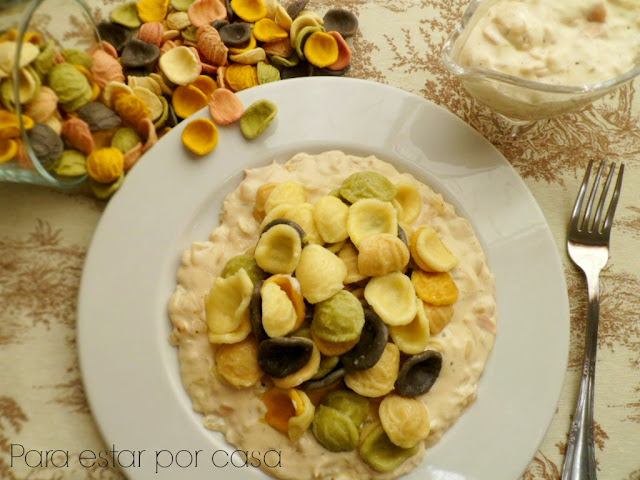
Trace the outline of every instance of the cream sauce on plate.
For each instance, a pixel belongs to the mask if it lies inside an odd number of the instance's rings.
[[[399,173],[392,165],[372,156],[361,158],[334,150],[317,155],[297,154],[284,164],[274,163],[268,166],[246,170],[244,180],[225,200],[220,217],[220,224],[206,241],[195,242],[183,255],[177,277],[178,284],[169,304],[169,312],[174,328],[170,341],[179,348],[179,359],[183,383],[192,400],[194,410],[202,414],[204,427],[223,433],[234,447],[260,456],[271,450],[278,450],[281,461],[275,469],[261,464],[265,472],[279,478],[297,480],[391,479],[407,473],[420,464],[427,448],[434,444],[476,398],[478,382],[496,337],[495,279],[488,268],[484,252],[469,222],[456,214],[454,207],[443,200],[442,196],[407,173]],[[422,213],[411,225],[416,228],[428,224],[437,230],[444,243],[459,260],[459,264],[450,272],[459,290],[452,320],[442,332],[432,337],[428,348],[440,351],[443,356],[443,366],[439,377],[431,390],[420,398],[427,406],[430,414],[431,432],[418,453],[391,473],[376,473],[360,459],[357,451],[334,453],[323,448],[308,430],[295,445],[284,435],[264,423],[266,409],[261,399],[268,386],[263,384],[249,389],[238,389],[222,383],[213,372],[215,348],[208,340],[203,298],[229,259],[252,248],[258,240],[259,224],[252,215],[257,188],[264,184],[293,180],[305,186],[310,204],[340,185],[353,172],[376,170],[394,183],[411,182],[417,185],[423,201]]]

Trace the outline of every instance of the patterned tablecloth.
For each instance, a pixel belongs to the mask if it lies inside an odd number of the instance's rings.
[[[548,220],[564,262],[571,308],[571,340],[568,372],[553,422],[523,478],[552,480],[560,478],[571,414],[576,401],[585,337],[586,288],[583,276],[566,255],[566,223],[587,162],[592,158],[625,162],[627,170],[612,240],[612,258],[602,274],[602,301],[596,389],[596,452],[601,480],[640,480],[640,256],[637,252],[640,235],[640,107],[636,82],[595,103],[584,111],[551,120],[542,135],[522,143],[494,143],[524,179]],[[78,363],[75,332],[78,289],[85,256],[105,204],[82,192],[69,193],[40,187],[5,183],[0,188],[0,479],[122,479],[117,470],[96,468],[27,468],[23,465],[10,466],[10,444],[41,450],[60,448],[71,451],[106,449],[85,399]],[[471,99],[441,63],[440,52],[445,39],[466,6],[468,0],[311,0],[309,7],[322,14],[329,7],[342,6],[358,14],[361,29],[353,41],[354,57],[350,76],[377,81],[405,89],[447,108],[481,131],[491,124],[489,112]],[[95,17],[101,19],[119,0],[90,1]],[[498,463],[501,452],[487,452]]]

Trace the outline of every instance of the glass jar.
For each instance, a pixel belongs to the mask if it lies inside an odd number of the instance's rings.
[[[81,0],[2,0],[0,4],[0,181],[6,181],[37,184],[62,188],[76,187],[86,179],[86,175],[79,163],[75,169],[72,163],[63,167],[55,157],[62,143],[59,137],[65,113],[50,94],[48,102],[32,101],[43,91],[41,86],[47,83],[47,73],[54,64],[64,59],[63,53],[79,50],[85,52],[101,42],[98,31],[87,5]],[[49,152],[41,153],[51,145],[55,145]],[[32,111],[35,118],[28,117]],[[32,128],[38,126],[37,133]]]

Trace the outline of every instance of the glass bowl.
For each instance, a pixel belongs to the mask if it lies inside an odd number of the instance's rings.
[[[0,102],[0,109],[4,115],[15,114],[18,120],[19,136],[7,133],[0,135],[0,141],[13,142],[18,145],[18,153],[11,159],[0,162],[0,181],[37,184],[61,188],[69,188],[77,186],[85,181],[87,174],[71,176],[56,174],[53,169],[47,168],[38,160],[29,137],[23,112],[29,102],[21,102],[21,84],[25,77],[24,69],[29,69],[28,73],[31,77],[38,76],[35,80],[36,88],[43,83],[45,73],[39,72],[30,65],[25,66],[20,64],[21,53],[27,43],[36,44],[42,53],[48,43],[52,44],[57,52],[66,48],[86,50],[99,43],[100,38],[97,28],[85,3],[81,0],[0,0],[0,33],[2,42],[11,42],[13,49],[4,49],[3,54],[13,50],[14,54],[11,70],[0,76],[0,92],[3,97]],[[0,68],[6,69],[8,65],[3,64]]]
[[[464,88],[477,100],[515,125],[546,119],[581,109],[603,96],[630,81],[640,74],[640,64],[620,76],[598,83],[573,86],[552,85],[520,78],[491,69],[461,65],[458,60],[460,52],[476,23],[489,8],[499,0],[473,0],[470,4],[456,27],[444,44],[442,56],[445,67],[460,80]]]

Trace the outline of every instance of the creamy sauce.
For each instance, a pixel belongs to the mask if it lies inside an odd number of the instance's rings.
[[[225,200],[219,226],[213,231],[208,241],[196,242],[183,254],[178,276],[178,286],[170,301],[169,312],[174,328],[171,340],[179,349],[179,358],[183,382],[192,400],[194,410],[203,414],[205,427],[225,434],[227,441],[237,448],[264,453],[271,449],[281,451],[281,467],[265,468],[266,472],[279,478],[301,480],[311,479],[338,480],[367,478],[391,479],[407,473],[420,463],[427,447],[434,444],[476,398],[477,383],[493,345],[496,333],[495,281],[487,266],[484,253],[469,223],[456,215],[454,207],[444,202],[442,196],[416,181],[410,174],[400,174],[393,166],[374,157],[360,158],[332,150],[319,155],[297,154],[284,165],[275,163],[265,167],[246,170],[244,180]],[[228,260],[254,246],[257,241],[259,225],[252,215],[257,188],[266,183],[293,180],[305,185],[309,202],[314,203],[322,196],[341,185],[345,178],[355,171],[373,170],[385,175],[392,183],[411,182],[418,186],[423,202],[423,211],[413,226],[430,225],[436,229],[451,252],[459,258],[459,264],[450,272],[459,290],[459,299],[454,305],[455,313],[449,325],[439,335],[434,335],[428,348],[439,350],[443,355],[443,366],[439,377],[431,390],[421,398],[430,410],[431,432],[418,453],[392,472],[383,474],[371,470],[359,457],[357,451],[334,453],[325,450],[308,430],[295,445],[285,436],[264,423],[265,407],[260,397],[268,387],[261,385],[248,389],[238,389],[222,384],[212,372],[215,349],[208,341],[203,298]]]
[[[573,86],[596,83],[612,79],[630,70],[640,62],[640,2],[633,0],[498,0],[488,8],[472,27],[458,58],[461,65],[483,67],[526,79],[548,84]]]

